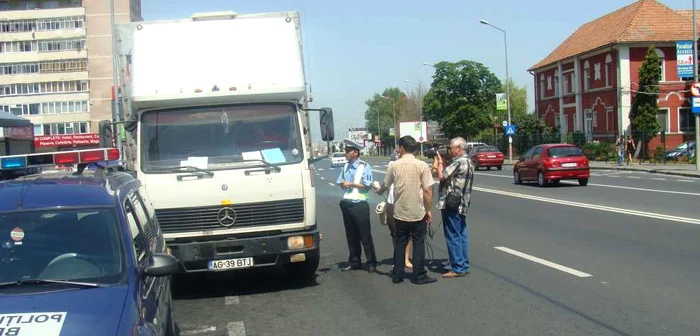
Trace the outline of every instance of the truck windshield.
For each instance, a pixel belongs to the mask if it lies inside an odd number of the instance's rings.
[[[274,165],[298,163],[303,159],[303,150],[296,109],[291,104],[257,104],[214,107],[177,109],[146,112],[141,117],[141,171],[155,173],[182,166],[190,166],[210,170],[228,169],[261,164],[261,160]]]
[[[17,282],[28,280],[36,281],[55,280],[76,281],[106,285],[118,283],[124,279],[125,269],[125,261],[120,230],[117,224],[117,216],[113,208],[80,208],[82,209],[40,210],[31,210],[0,213],[0,232],[7,233],[0,241],[0,283]],[[4,288],[0,288],[0,293],[4,294]]]

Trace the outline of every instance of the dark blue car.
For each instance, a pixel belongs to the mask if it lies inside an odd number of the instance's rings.
[[[83,162],[78,162],[78,171],[43,175],[29,175],[9,181],[0,182],[0,335],[175,335],[175,325],[172,310],[170,275],[177,272],[178,262],[169,253],[154,214],[154,210],[138,180],[129,174],[105,166],[90,171]],[[20,160],[10,159],[4,167]],[[21,162],[44,161],[30,158]]]

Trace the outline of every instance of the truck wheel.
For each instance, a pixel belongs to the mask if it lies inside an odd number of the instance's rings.
[[[309,281],[313,279],[315,275],[319,265],[320,259],[318,251],[315,251],[307,253],[307,260],[303,262],[286,264],[285,268],[291,278],[295,280],[304,281]]]

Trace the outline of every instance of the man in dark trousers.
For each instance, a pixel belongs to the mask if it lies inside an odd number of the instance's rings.
[[[427,230],[427,226],[431,224],[432,216],[431,212],[432,200],[433,178],[429,167],[427,163],[416,158],[413,154],[418,148],[417,142],[410,136],[404,136],[398,141],[400,158],[389,166],[383,186],[377,192],[382,193],[393,185],[394,189],[394,210],[393,214],[396,228],[396,243],[394,247],[394,269],[392,280],[395,284],[403,281],[405,266],[405,249],[410,236],[413,241],[413,282],[417,284],[428,284],[437,281],[428,276],[425,267],[425,241]]]
[[[361,244],[364,250],[368,266],[368,272],[372,273],[376,272],[377,260],[371,231],[368,199],[369,189],[373,181],[371,165],[359,159],[362,146],[346,138],[344,142],[347,162],[339,175],[336,183],[343,189],[343,198],[340,202],[340,207],[342,212],[349,251],[349,264],[341,269],[345,271],[361,269]]]

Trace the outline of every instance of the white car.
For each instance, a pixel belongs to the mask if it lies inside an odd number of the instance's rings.
[[[347,162],[347,160],[344,152],[337,152],[332,154],[331,159],[331,167],[335,167],[344,166]]]

